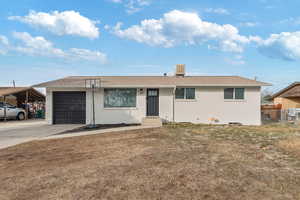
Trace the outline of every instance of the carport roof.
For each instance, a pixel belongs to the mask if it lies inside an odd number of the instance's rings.
[[[101,87],[160,87],[160,88],[164,87],[187,86],[250,86],[270,86],[270,84],[238,76],[186,76],[182,77],[172,76],[71,76],[65,78],[47,82],[36,85],[33,87],[62,87],[67,88],[71,87],[84,88],[85,86],[85,80],[94,79],[99,79],[101,83]]]
[[[26,95],[26,91],[28,91],[31,99],[36,99],[41,101],[45,100],[45,95],[43,94],[31,87],[0,87],[0,97],[11,95],[22,96],[22,97]]]

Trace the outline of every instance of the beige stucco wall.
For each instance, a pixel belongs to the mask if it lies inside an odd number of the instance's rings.
[[[227,124],[231,122],[236,122],[241,123],[244,125],[261,125],[260,102],[260,87],[251,87],[245,88],[245,100],[224,100],[224,88],[220,87],[197,87],[196,90],[196,100],[175,100],[175,121],[178,122],[206,123],[211,123],[210,119],[213,118],[219,121],[217,124]]]
[[[237,101],[233,100],[224,100],[223,87],[196,87],[196,100],[175,100],[174,111],[175,111],[174,116],[175,122],[209,123],[210,123],[209,118],[215,118],[219,120],[218,124],[226,124],[232,122],[238,122],[247,125],[261,125],[260,112],[260,87],[248,87],[245,91],[245,100]],[[146,116],[146,90],[145,87],[142,93],[138,88],[137,95],[137,108],[104,108],[103,93],[103,88],[95,93],[95,113],[96,123],[101,124],[132,123],[141,123],[142,119]],[[159,93],[160,97],[159,102],[159,109],[160,117],[165,121],[173,121],[173,88],[160,88]],[[46,118],[49,124],[52,124],[52,91],[83,91],[86,89],[69,89],[67,90],[59,88],[48,88],[46,98]],[[91,91],[87,91],[86,100],[86,112],[86,123],[88,124],[92,122],[92,95]]]
[[[142,119],[146,116],[146,88],[142,88],[143,90],[142,92],[139,87],[137,91],[137,108],[104,108],[104,98],[103,94],[104,89],[97,90],[95,93],[95,120],[97,124],[106,124],[129,123],[141,123]],[[90,90],[75,88],[70,89],[60,88],[47,88],[46,93],[46,119],[49,124],[53,123],[52,118],[53,120],[52,99],[53,99],[52,95],[53,91],[86,91],[86,123],[89,124],[91,123],[93,118],[92,105],[92,93]],[[160,98],[159,104],[160,112],[160,117],[165,121],[172,121],[172,107],[173,97],[172,95],[173,89],[161,88],[159,92]]]
[[[296,108],[300,108],[300,98],[288,98],[278,97],[274,99],[274,103],[275,105],[280,104],[282,105],[282,109]]]

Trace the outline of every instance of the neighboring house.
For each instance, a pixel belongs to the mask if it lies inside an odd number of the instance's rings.
[[[273,99],[273,104],[276,106],[280,106],[281,108],[281,120],[289,120],[293,121],[296,120],[300,120],[300,82],[294,82],[294,83],[283,89],[271,96],[272,101]]]
[[[177,65],[176,75],[172,76],[74,76],[39,84],[33,87],[42,87],[46,88],[46,118],[49,124],[74,123],[83,123],[90,124],[93,119],[93,94],[89,84],[90,80],[96,80],[94,99],[95,117],[96,124],[100,124],[141,123],[145,117],[159,117],[164,122],[218,123],[218,124],[239,123],[246,125],[261,125],[261,87],[270,85],[269,84],[237,76],[185,76],[185,65]]]
[[[280,104],[282,105],[282,109],[287,109],[300,108],[300,82],[294,82],[294,83],[283,89],[271,96],[271,98],[273,101],[273,102],[275,105]]]

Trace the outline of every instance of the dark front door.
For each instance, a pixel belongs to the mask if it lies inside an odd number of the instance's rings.
[[[159,116],[159,89],[147,89],[147,116]]]
[[[86,122],[86,93],[84,92],[53,92],[53,123],[56,124],[85,124]]]

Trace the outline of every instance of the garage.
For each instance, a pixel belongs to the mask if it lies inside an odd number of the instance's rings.
[[[86,93],[84,92],[67,92],[63,91],[65,92],[53,92],[53,123],[56,124],[85,124],[86,122]]]
[[[3,119],[5,121],[8,119],[27,119],[44,118],[45,104],[45,95],[35,89],[31,87],[18,87],[12,86],[14,87],[0,87],[0,119]],[[18,117],[18,113],[24,113],[19,109],[23,109],[26,115],[21,118]]]

